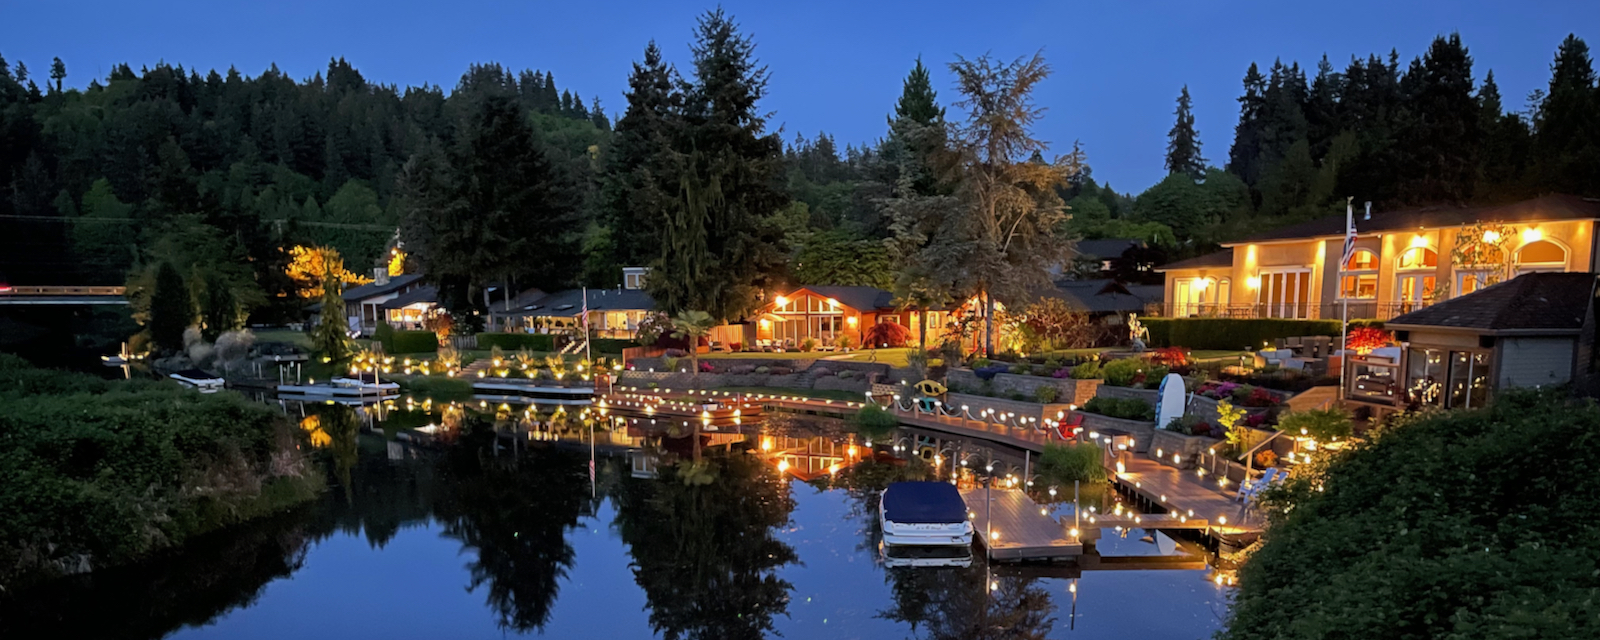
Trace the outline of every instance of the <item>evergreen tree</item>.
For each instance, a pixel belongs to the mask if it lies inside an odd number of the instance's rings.
[[[898,122],[913,122],[925,126],[944,121],[945,109],[937,104],[937,93],[932,87],[929,70],[924,66],[919,56],[904,82],[901,96],[897,102],[894,113],[890,120],[891,126]]]
[[[1169,174],[1182,173],[1196,180],[1205,174],[1205,160],[1201,155],[1201,145],[1195,125],[1195,120],[1191,110],[1191,97],[1185,84],[1178,98],[1175,114],[1176,120],[1168,135],[1169,139],[1165,162],[1165,166]]]
[[[1477,171],[1481,108],[1472,95],[1471,59],[1458,34],[1451,34],[1448,38],[1438,37],[1405,78],[1412,87],[1407,93],[1406,124],[1401,130],[1400,147],[1406,154],[1406,187],[1398,196],[1403,201],[1420,204],[1431,203],[1465,202],[1470,199]]]
[[[775,134],[764,133],[765,117],[757,105],[766,93],[768,71],[754,57],[754,42],[719,8],[699,18],[693,45],[695,80],[685,88],[684,126],[676,137],[670,160],[677,189],[664,226],[665,249],[656,262],[647,286],[660,307],[670,313],[688,310],[703,310],[720,320],[737,319],[756,307],[759,293],[774,286],[781,273],[780,239],[769,219],[787,204],[788,197],[776,188],[783,161],[782,143]]]
[[[1508,201],[1527,195],[1524,191],[1532,141],[1531,134],[1526,122],[1517,114],[1504,112],[1500,93],[1492,70],[1487,73],[1478,91],[1479,127],[1483,142],[1480,152],[1475,198],[1492,201]]]
[[[1583,195],[1600,194],[1600,96],[1596,95],[1596,76],[1587,44],[1570,33],[1557,50],[1548,90],[1539,106],[1536,127],[1535,148],[1540,182],[1552,189]]]
[[[338,274],[343,270],[341,262],[334,251],[333,257],[324,261],[324,265],[327,270],[323,275],[322,282],[323,295],[319,312],[319,321],[312,333],[312,344],[317,353],[330,360],[336,365],[340,364],[352,354],[352,346],[348,334],[345,305],[342,298],[343,283]]]
[[[1253,186],[1260,177],[1259,159],[1261,155],[1262,128],[1261,119],[1264,108],[1266,83],[1256,64],[1252,63],[1246,73],[1244,80],[1244,93],[1238,100],[1240,104],[1240,117],[1235,129],[1234,141],[1229,154],[1228,170]]]
[[[67,75],[66,67],[64,63],[59,57],[55,57],[52,62],[50,72],[50,77],[54,85],[54,91],[58,93],[63,91],[63,83],[64,79]]]
[[[661,256],[663,221],[675,194],[677,185],[669,183],[671,145],[680,123],[682,99],[675,70],[663,61],[661,50],[652,42],[646,47],[643,63],[634,63],[626,96],[628,105],[623,115],[616,123],[615,134],[601,188],[601,215],[612,241],[614,267],[650,265]]]
[[[149,315],[147,326],[151,341],[158,349],[166,351],[180,351],[183,347],[183,333],[193,322],[195,318],[193,299],[182,277],[172,263],[164,261],[157,266],[150,296]]]

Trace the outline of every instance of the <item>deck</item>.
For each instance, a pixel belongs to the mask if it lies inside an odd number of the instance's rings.
[[[1082,541],[1071,537],[1067,527],[1039,511],[1040,507],[1022,491],[1001,489],[991,490],[981,488],[962,491],[962,496],[971,514],[975,539],[981,538],[990,559],[1000,561],[1043,560],[1074,560],[1083,553]],[[991,502],[985,504],[986,494]]]
[[[1244,504],[1234,500],[1235,491],[1221,489],[1213,481],[1202,479],[1192,470],[1181,470],[1136,454],[1124,453],[1120,459],[1124,467],[1124,473],[1111,473],[1112,480],[1122,489],[1167,512],[1163,514],[1145,514],[1117,516],[1105,514],[1096,517],[1096,526],[1153,529],[1185,529],[1204,530],[1211,534],[1232,535],[1255,534],[1261,532],[1260,518],[1247,512]]]

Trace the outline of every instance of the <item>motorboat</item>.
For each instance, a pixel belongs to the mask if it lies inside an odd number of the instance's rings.
[[[884,543],[893,546],[971,546],[974,529],[969,520],[965,503],[956,487],[946,482],[901,482],[891,484],[882,492],[879,507],[879,517]]]
[[[378,378],[369,379],[359,378],[337,377],[325,383],[293,384],[279,384],[276,389],[278,393],[300,396],[327,398],[349,398],[354,397],[379,398],[399,395],[399,385],[395,382]]]
[[[179,384],[189,388],[195,389],[201,393],[214,393],[223,389],[225,385],[224,379],[198,369],[189,369],[169,374],[169,378],[176,380]]]

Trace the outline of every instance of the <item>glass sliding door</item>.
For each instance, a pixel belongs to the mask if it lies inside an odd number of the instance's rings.
[[[1261,274],[1261,286],[1258,292],[1258,304],[1262,317],[1279,318],[1311,318],[1309,294],[1311,285],[1311,273],[1307,270],[1293,270],[1289,271],[1268,272]]]

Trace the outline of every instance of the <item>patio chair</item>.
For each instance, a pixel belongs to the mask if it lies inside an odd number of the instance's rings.
[[[1241,483],[1235,498],[1236,501],[1248,503],[1252,501],[1263,488],[1277,481],[1279,471],[1276,467],[1265,470],[1261,479],[1252,480],[1248,479]]]

